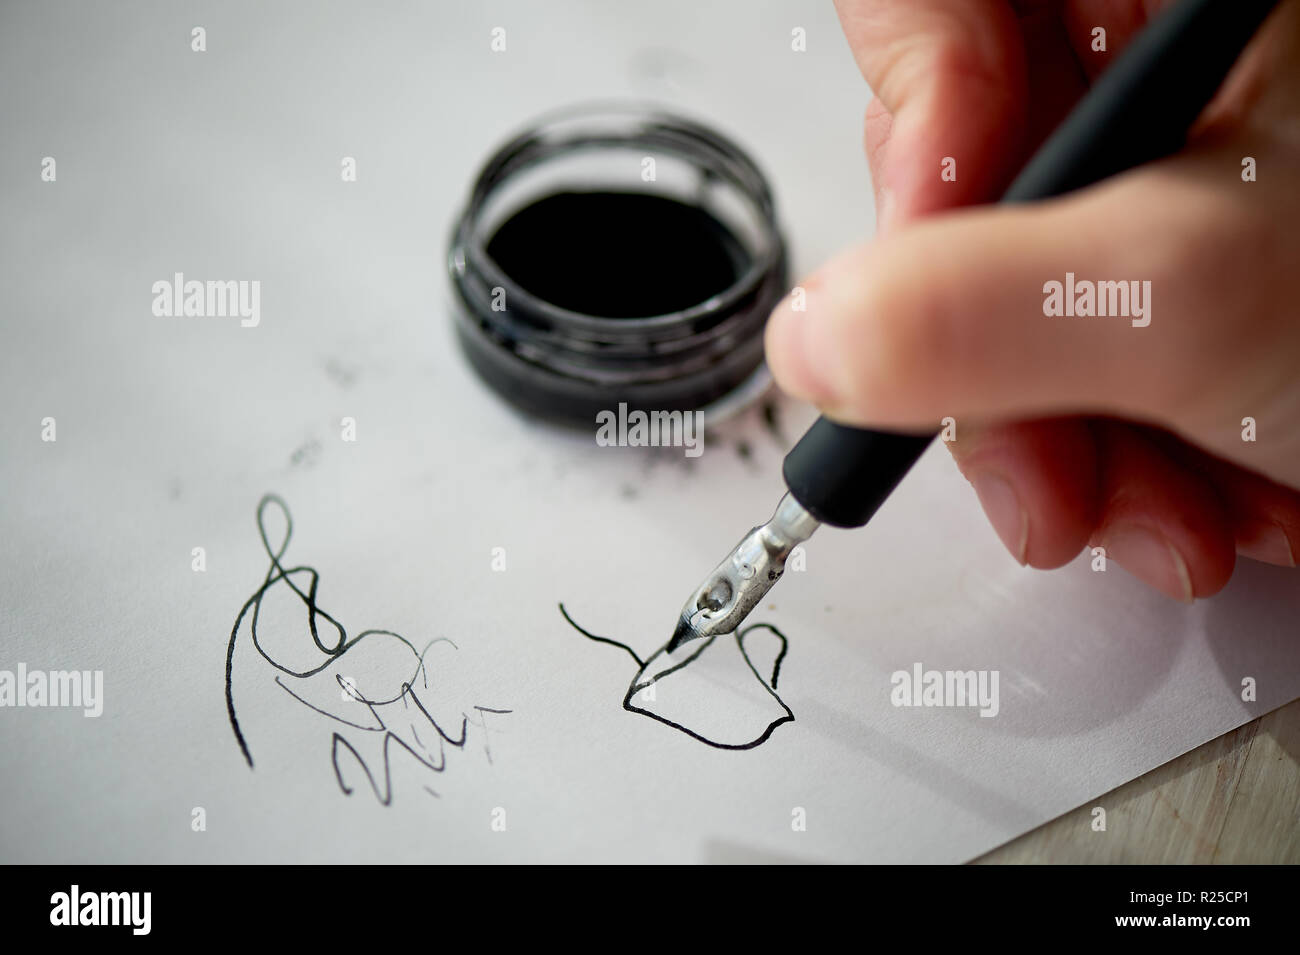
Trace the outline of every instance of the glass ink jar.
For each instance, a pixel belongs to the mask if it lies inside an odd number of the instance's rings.
[[[770,380],[763,359],[763,326],[787,288],[787,256],[768,183],[753,161],[734,143],[706,125],[650,106],[589,106],[549,115],[499,148],[484,164],[453,230],[448,256],[456,331],[463,350],[482,379],[513,404],[538,417],[591,427],[598,412],[627,407],[647,411],[704,411],[706,421],[717,420],[765,392]]]

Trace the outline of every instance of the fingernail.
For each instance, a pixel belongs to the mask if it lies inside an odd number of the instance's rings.
[[[1289,538],[1281,525],[1268,521],[1257,521],[1239,530],[1236,542],[1237,550],[1241,555],[1259,561],[1287,567],[1296,567],[1296,558]]]
[[[1123,524],[1108,529],[1102,541],[1108,557],[1115,560],[1131,573],[1149,585],[1174,598],[1189,603],[1195,598],[1188,566],[1181,554],[1165,536],[1151,529],[1136,524]]]
[[[765,333],[765,345],[768,366],[783,391],[792,396],[821,405],[830,403],[835,396],[827,383],[825,369],[813,357],[814,349],[810,339],[816,333],[816,319],[810,319],[807,304],[808,289],[817,281],[815,277],[804,286],[804,310],[794,311],[792,298],[788,297],[779,304],[770,316]]]
[[[976,475],[970,479],[981,504],[993,527],[1005,546],[1022,566],[1026,563],[1029,526],[1028,517],[1012,485],[1001,475],[989,471]]]

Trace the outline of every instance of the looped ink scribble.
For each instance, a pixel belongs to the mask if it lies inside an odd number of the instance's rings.
[[[750,625],[725,638],[719,647],[731,646],[731,636],[748,673],[741,679],[755,678],[765,694],[759,694],[757,699],[767,701],[768,715],[761,714],[753,699],[742,699],[736,691],[747,688],[726,685],[697,688],[693,700],[684,700],[679,693],[668,700],[659,699],[655,688],[671,675],[683,671],[697,661],[720,638],[711,636],[686,645],[690,652],[679,649],[676,654],[668,654],[666,643],[644,661],[630,646],[614,639],[593,634],[575,622],[561,603],[560,612],[569,625],[590,640],[619,647],[630,655],[639,667],[623,698],[623,708],[662,723],[714,748],[733,750],[753,749],[768,740],[778,726],[794,720],[794,714],[776,692],[780,671],[788,649],[788,639],[773,626],[761,623]],[[752,634],[765,632],[773,635],[779,648],[771,667],[770,679],[765,678],[756,666],[746,645],[746,639]],[[739,741],[723,741],[720,730],[703,731],[698,727],[721,709],[734,709],[725,715],[735,718],[729,730]],[[685,714],[675,719],[649,708],[652,703],[657,707]],[[744,729],[745,725],[764,726],[755,737]],[[691,703],[698,704],[696,713],[689,713]]]
[[[252,753],[237,716],[234,699],[234,668],[236,645],[243,627],[262,660],[277,672],[273,681],[293,699],[337,724],[331,733],[330,756],[338,786],[346,796],[354,791],[345,778],[343,756],[352,757],[378,801],[387,807],[393,799],[391,756],[404,752],[431,774],[446,770],[448,748],[464,751],[472,726],[481,730],[484,755],[492,762],[487,737],[487,714],[510,714],[508,709],[473,705],[474,718],[462,711],[446,727],[431,714],[434,702],[426,658],[433,652],[459,649],[446,637],[429,640],[421,650],[397,632],[377,629],[364,630],[349,638],[344,625],[317,604],[320,574],[310,566],[283,567],[282,561],[293,533],[292,519],[285,501],[274,495],[265,495],[258,504],[256,525],[270,563],[262,584],[242,606],[231,632],[226,657],[226,702],[232,732],[250,768],[254,765]],[[276,592],[291,594],[301,603],[305,626],[287,644],[268,648],[262,632],[264,599]],[[366,661],[366,693],[339,668],[346,654],[356,654],[364,646],[375,655]],[[278,511],[284,523],[283,537],[273,547],[267,527],[268,511]],[[366,762],[357,743],[377,738],[379,755]],[[326,700],[347,704],[346,716],[331,712],[322,704]],[[344,736],[346,730],[375,736]],[[382,766],[378,775],[370,768],[375,762]],[[305,657],[313,662],[305,666],[296,662]],[[425,784],[424,790],[435,797],[438,793]],[[376,678],[376,668],[388,675]],[[291,655],[295,666],[283,661]]]

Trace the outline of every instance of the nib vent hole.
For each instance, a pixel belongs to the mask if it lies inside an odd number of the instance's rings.
[[[731,600],[733,592],[729,583],[724,579],[714,582],[710,588],[701,597],[698,604],[699,608],[712,611],[722,610]]]

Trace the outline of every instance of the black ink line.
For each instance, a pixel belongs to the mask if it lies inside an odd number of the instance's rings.
[[[483,730],[483,735],[484,739],[483,744],[485,754],[489,764],[493,763],[486,717],[487,713],[500,714],[508,713],[511,711],[495,709],[476,705],[473,708],[479,711],[480,721],[478,724]]]
[[[580,633],[592,641],[601,642],[622,648],[633,658],[639,667],[643,667],[645,663],[630,646],[613,639],[596,635],[579,626],[570,616],[561,602],[558,607],[567,622]]]
[[[342,744],[352,755],[365,774],[368,782],[378,801],[385,806],[391,805],[392,793],[390,762],[388,750],[389,741],[395,739],[391,734],[385,737],[383,751],[384,792],[381,793],[371,771],[358,752],[343,736],[336,732],[332,735],[332,762],[338,784],[345,795],[351,795],[354,790],[345,783],[339,761],[339,745]]]
[[[394,744],[404,750],[429,771],[441,773],[447,766],[446,745],[463,750],[468,740],[468,715],[463,713],[458,737],[444,730],[428,710],[414,688],[417,681],[428,691],[430,681],[424,659],[431,647],[442,642],[459,649],[451,639],[442,636],[429,641],[421,652],[403,636],[390,630],[368,629],[349,639],[344,626],[318,606],[317,595],[320,577],[316,570],[306,565],[287,569],[281,564],[293,532],[292,518],[284,501],[276,495],[264,495],[257,507],[258,532],[270,564],[260,587],[243,605],[232,629],[226,655],[226,705],[231,728],[250,769],[254,765],[251,751],[235,711],[233,667],[235,649],[241,625],[248,619],[250,636],[259,655],[282,675],[305,680],[336,664],[345,653],[368,637],[384,636],[395,639],[411,651],[414,668],[392,697],[372,699],[365,697],[351,681],[336,673],[335,680],[350,699],[365,706],[376,725],[361,725],[316,706],[290,688],[280,674],[274,680],[289,695],[309,709],[351,729],[367,732],[382,732],[383,789],[353,744],[337,731],[332,734],[331,759],[339,788],[347,796],[355,790],[345,782],[340,762],[340,746],[348,750],[364,772],[377,800],[384,806],[392,804],[391,749]],[[278,662],[263,646],[258,631],[263,597],[276,585],[283,583],[303,602],[312,643],[327,659],[318,666],[297,671]],[[377,708],[400,702],[408,712],[413,707],[437,734],[438,756],[421,741],[415,722],[409,727],[419,750],[388,726]],[[271,545],[266,526],[266,511],[271,505],[281,510],[285,523],[284,538],[276,548]],[[336,638],[329,642],[322,640],[320,620],[335,630]],[[474,707],[480,711],[507,715],[511,710]],[[305,591],[294,579],[305,575],[308,582]],[[491,763],[484,724],[484,746]],[[424,789],[436,798],[439,794],[426,785]]]
[[[660,715],[632,704],[634,696],[667,676],[691,664],[715,641],[716,636],[697,641],[701,645],[684,659],[642,682],[638,682],[649,662],[657,658],[667,647],[667,643],[643,662],[631,647],[611,638],[596,636],[575,623],[561,602],[559,608],[566,621],[581,634],[591,640],[616,646],[625,650],[636,660],[640,668],[631,683],[622,703],[624,710],[648,717],[675,729],[711,747],[727,750],[742,750],[753,749],[768,740],[777,727],[795,719],[793,712],[776,692],[781,667],[789,648],[788,638],[774,626],[763,623],[750,625],[734,634],[737,646],[748,668],[764,689],[784,711],[784,715],[770,722],[762,734],[754,740],[741,744],[724,743],[712,740],[685,726]],[[745,646],[745,636],[758,629],[768,630],[780,640],[781,648],[774,662],[770,680],[765,680],[754,665]]]
[[[318,713],[352,728],[369,732],[378,732],[384,729],[382,722],[377,726],[365,726],[351,722],[317,707],[295,693],[277,676],[274,681],[291,696],[299,702]]]

